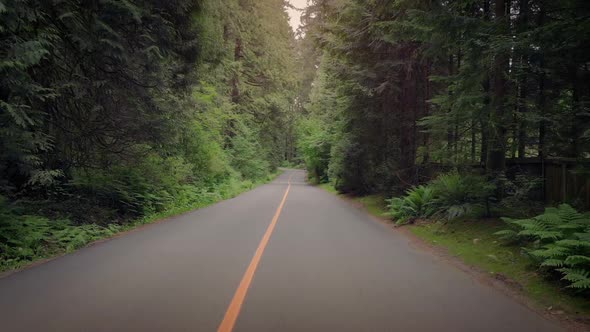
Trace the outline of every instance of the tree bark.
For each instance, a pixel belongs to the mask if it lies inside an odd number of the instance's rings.
[[[517,111],[519,116],[518,141],[518,158],[526,158],[527,128],[527,118],[526,120],[527,112],[527,73],[523,72],[520,77],[518,85],[519,85],[518,107]],[[527,30],[529,6],[528,0],[519,0],[519,21],[518,23],[520,32]],[[521,64],[521,68],[528,68],[528,58],[527,49],[521,49],[521,55],[520,60]]]
[[[490,131],[490,145],[488,153],[486,169],[488,173],[494,176],[501,174],[505,171],[506,131],[507,132],[505,123],[506,115],[505,99],[506,93],[506,74],[508,63],[508,58],[506,54],[502,52],[497,53],[494,60],[493,77],[493,85],[494,89],[492,103],[492,110],[490,120],[492,127]],[[507,27],[506,18],[507,4],[507,0],[496,0],[495,7],[495,21],[504,33]]]
[[[490,96],[490,78],[487,74],[482,83],[482,87],[484,92],[483,108],[479,119],[480,123],[481,136],[480,153],[480,164],[487,168],[486,164],[487,164],[489,128]],[[489,22],[490,18],[490,0],[483,0],[483,10],[484,20]]]
[[[450,107],[447,111],[447,146],[447,150],[449,158],[452,164],[453,157],[452,152],[453,154],[454,133],[453,130],[454,128],[453,123],[453,119],[452,110]],[[452,53],[448,60],[448,75],[451,76],[454,74],[454,61]],[[449,90],[449,98],[452,94]]]
[[[579,141],[581,134],[579,128],[580,128],[579,124],[580,118],[579,114],[580,112],[580,97],[582,94],[582,83],[580,79],[577,66],[572,66],[570,69],[570,73],[572,88],[572,103],[571,108],[572,116],[571,114],[572,123],[569,129],[569,137],[571,137],[571,142],[569,151],[568,156],[574,158],[578,158],[580,154],[580,145]]]
[[[544,56],[541,52],[539,63],[540,70],[538,86],[539,90],[538,102],[537,107],[539,111],[540,115],[540,119],[538,131],[539,138],[538,149],[538,156],[543,164],[546,154],[545,148],[546,126],[546,122],[545,118],[546,114],[546,76],[544,70]],[[544,25],[545,18],[545,14],[544,5],[542,1],[538,4],[540,5],[537,24],[539,28]]]

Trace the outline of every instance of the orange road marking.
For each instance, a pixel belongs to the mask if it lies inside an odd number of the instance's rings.
[[[260,260],[275,227],[291,187],[291,178],[294,174],[291,174],[288,179],[288,186],[271,222],[266,231],[243,277],[234,295],[222,321],[217,331],[220,332],[231,332],[233,329],[237,319],[251,283]]]

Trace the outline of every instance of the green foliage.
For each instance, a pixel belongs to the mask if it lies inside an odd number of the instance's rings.
[[[434,214],[435,210],[434,189],[430,186],[419,186],[408,190],[405,196],[401,197],[397,197],[387,200],[389,209],[388,215],[392,217],[396,222],[396,224],[406,224],[414,218],[427,218]]]
[[[60,220],[50,220],[43,217],[17,214],[17,211],[6,204],[4,198],[0,197],[0,242],[0,270],[17,267],[30,261],[63,252],[67,252],[79,248],[92,241],[112,235],[120,230],[120,226],[112,224],[107,227],[91,224],[77,226],[64,219]]]
[[[444,214],[449,220],[479,212],[485,209],[487,204],[489,204],[489,199],[494,195],[495,186],[484,178],[485,177],[469,174],[460,174],[457,172],[453,172],[441,175],[429,183],[432,187],[435,193],[435,204],[440,212]]]
[[[87,213],[91,212],[83,202],[76,201],[66,205],[70,214],[87,223],[81,224],[65,219],[50,219],[42,216],[22,214],[29,207],[8,204],[4,197],[0,196],[0,271],[8,270],[20,267],[35,260],[50,257],[78,249],[94,241],[109,237],[134,226],[209,205],[224,199],[231,198],[246,190],[250,190],[256,185],[272,180],[276,174],[270,174],[264,178],[255,182],[249,180],[243,181],[238,180],[233,177],[213,184],[208,188],[203,188],[192,185],[183,185],[176,188],[177,192],[172,202],[168,202],[165,210],[150,212],[142,217],[126,223],[117,223],[95,214],[98,223],[89,223],[89,217],[81,218],[77,213]],[[100,203],[93,201],[90,210]],[[106,189],[94,188],[97,192]],[[130,206],[122,206],[123,210]],[[82,206],[75,208],[75,204]],[[133,188],[124,188],[129,191]]]
[[[321,123],[315,119],[302,119],[299,125],[300,135],[298,142],[299,153],[303,156],[306,167],[308,171],[308,176],[317,183],[327,182],[328,180],[327,172],[331,145],[329,134],[321,127]]]
[[[171,157],[165,158],[152,154],[143,159],[141,163],[132,168],[126,167],[119,167],[113,168],[108,171],[96,170],[92,172],[76,172],[70,186],[76,193],[96,199],[98,204],[116,209],[121,215],[128,214],[137,216],[164,210],[170,206],[183,190],[183,184],[189,183],[193,174],[191,170],[192,165],[187,163],[180,157]]]
[[[462,175],[455,171],[441,175],[427,184],[409,189],[403,197],[395,197],[389,200],[389,215],[399,224],[407,223],[415,218],[425,218],[435,215],[443,215],[449,220],[481,212],[486,206],[495,189],[494,185],[486,181],[483,177],[469,174]]]
[[[256,140],[254,134],[247,127],[242,124],[236,124],[240,134],[232,138],[231,143],[232,148],[230,149],[231,163],[232,167],[241,174],[244,178],[253,179],[260,179],[265,176],[270,168],[269,162],[261,153],[261,146]]]
[[[538,264],[543,269],[560,273],[570,288],[583,289],[590,289],[590,217],[580,213],[567,204],[563,204],[556,208],[547,208],[543,214],[527,219],[517,219],[503,218],[503,220],[514,227],[510,229],[503,230],[496,233],[503,239],[513,241],[519,239],[530,246],[525,250]]]
[[[78,1],[7,0],[0,3],[0,195],[6,196],[9,206],[18,203],[20,211],[13,222],[3,224],[0,235],[15,242],[5,242],[0,254],[10,252],[3,260],[18,255],[11,246],[27,252],[23,259],[31,260],[56,251],[74,249],[98,237],[107,236],[108,230],[151,216],[198,207],[232,196],[264,180],[285,160],[294,161],[294,127],[297,117],[292,110],[296,84],[294,42],[283,1],[189,0],[153,1],[100,1],[92,5]]]
[[[526,197],[527,186],[504,186],[505,176],[515,174],[506,159],[518,159],[516,164],[539,165],[547,158],[564,157],[575,159],[587,158],[590,150],[588,108],[590,99],[587,62],[589,51],[582,46],[590,39],[590,27],[580,24],[590,12],[587,0],[549,1],[533,0],[513,2],[499,1],[427,1],[311,0],[304,14],[304,36],[299,45],[306,58],[302,60],[301,112],[314,124],[302,122],[301,152],[307,161],[309,172],[324,178],[326,167],[333,170],[328,177],[340,190],[361,193],[390,192],[416,184],[439,167],[481,167],[497,186],[496,199],[506,198],[503,208],[512,209],[533,197]],[[472,206],[453,205],[451,214],[462,214]],[[567,194],[584,200],[582,189],[571,195]],[[573,36],[571,42],[561,43],[563,36]],[[523,158],[540,159],[530,164]]]

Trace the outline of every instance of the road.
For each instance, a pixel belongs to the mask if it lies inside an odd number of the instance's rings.
[[[145,227],[0,279],[0,325],[3,331],[254,331],[518,331],[556,331],[560,328],[495,289],[481,283],[468,274],[411,245],[406,237],[371,218],[338,197],[305,183],[303,171],[287,171],[273,182],[212,206]]]

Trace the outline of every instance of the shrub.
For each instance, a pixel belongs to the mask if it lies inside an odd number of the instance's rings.
[[[107,170],[90,170],[84,169],[76,171],[70,184],[71,189],[81,197],[94,199],[94,204],[104,207],[115,208],[120,215],[139,216],[162,211],[172,207],[175,203],[175,199],[186,187],[182,186],[189,181],[192,174],[190,165],[181,157],[162,157],[156,154],[150,154],[136,164],[131,166],[125,165],[113,167]]]
[[[530,246],[525,250],[541,268],[561,274],[561,279],[567,282],[569,288],[590,289],[590,216],[581,214],[567,204],[563,204],[556,208],[547,208],[543,214],[527,219],[521,219],[501,218],[514,228],[508,229],[495,233],[506,240],[521,240]]]
[[[433,215],[440,215],[444,216],[449,220],[453,219],[480,211],[487,207],[488,201],[493,194],[495,187],[493,184],[487,182],[483,177],[474,175],[461,175],[456,172],[453,172],[441,175],[426,185],[415,187],[407,191],[405,196],[388,200],[389,215],[400,224],[406,223],[416,218],[422,218],[429,217]]]
[[[58,253],[70,251],[83,246],[92,241],[114,234],[120,230],[120,226],[115,224],[104,227],[94,224],[88,224],[80,226],[73,225],[67,219],[51,220],[44,217],[28,215],[19,215],[5,201],[0,195],[0,270],[14,268],[31,261]]]
[[[475,175],[462,175],[457,172],[453,172],[441,175],[428,184],[434,189],[435,200],[434,204],[437,208],[437,212],[446,215],[447,219],[453,219],[487,209],[487,205],[495,190],[495,186],[487,181],[484,177]]]
[[[419,186],[408,190],[405,197],[398,197],[387,200],[389,209],[388,215],[395,219],[397,224],[403,224],[408,222],[415,218],[425,218],[430,216],[435,212],[434,199],[434,191],[432,187],[426,186]]]

